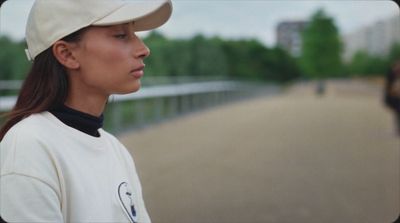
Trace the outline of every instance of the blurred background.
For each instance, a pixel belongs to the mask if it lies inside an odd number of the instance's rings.
[[[399,214],[399,146],[395,113],[384,104],[385,78],[394,63],[400,59],[400,13],[395,1],[331,1],[207,0],[175,0],[173,15],[166,25],[155,31],[138,33],[151,50],[151,56],[145,60],[146,68],[141,90],[135,94],[111,96],[105,115],[105,129],[117,134],[133,155],[142,181],[145,201],[154,222],[383,222],[393,222]],[[0,8],[0,114],[9,111],[15,102],[18,91],[30,65],[25,56],[24,28],[32,0],[8,0]]]

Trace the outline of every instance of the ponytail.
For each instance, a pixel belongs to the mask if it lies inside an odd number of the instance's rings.
[[[5,115],[6,120],[0,131],[0,142],[10,128],[11,129],[18,122],[32,114],[39,113],[63,105],[68,95],[68,83],[67,72],[65,68],[54,56],[51,47],[35,57],[30,70],[20,90],[20,92],[15,105],[11,111]],[[63,38],[62,40],[70,42],[78,42],[83,34],[82,29]]]

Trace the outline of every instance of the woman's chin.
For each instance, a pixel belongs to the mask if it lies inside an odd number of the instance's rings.
[[[136,92],[141,88],[141,84],[139,79],[137,82],[136,80],[136,83],[125,86],[123,87],[125,88],[122,88],[114,92],[114,94],[128,94]]]
[[[139,91],[139,90],[141,86],[139,84],[139,86],[129,89],[125,94],[133,93]]]

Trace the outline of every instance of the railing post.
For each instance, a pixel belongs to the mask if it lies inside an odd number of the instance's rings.
[[[135,125],[139,127],[143,127],[143,126],[145,122],[145,117],[144,115],[145,111],[144,104],[144,100],[136,100],[135,103],[135,115],[136,113],[135,122],[136,122]]]
[[[155,98],[153,99],[154,109],[154,120],[155,122],[159,122],[161,119],[163,108],[163,99],[162,97],[160,98]]]
[[[175,114],[177,114],[179,110],[177,109],[179,109],[178,104],[178,99],[177,97],[179,96],[173,96],[171,97],[170,97],[168,101],[169,101],[168,106],[168,117],[173,117],[177,115]]]
[[[114,131],[118,131],[120,130],[121,118],[121,105],[120,103],[112,102],[114,103],[110,103],[111,107],[111,111],[112,115],[111,120],[112,118],[111,126],[112,124],[111,129]]]

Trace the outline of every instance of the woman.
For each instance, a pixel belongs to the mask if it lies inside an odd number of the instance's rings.
[[[393,112],[395,116],[396,132],[399,137],[400,135],[400,59],[399,61],[395,61],[388,71],[386,76],[386,80],[384,96],[384,101],[387,107],[391,109]]]
[[[140,87],[140,79],[143,75],[144,65],[143,61],[149,54],[149,50],[135,34],[136,31],[147,30],[162,26],[169,18],[173,8],[170,0],[139,2],[92,0],[36,0],[29,15],[26,31],[26,38],[28,47],[27,54],[33,61],[31,69],[23,85],[16,103],[0,133],[1,170],[0,185],[0,217],[6,221],[15,222],[151,222],[143,201],[140,184],[133,161],[126,149],[117,139],[102,129],[103,111],[110,94],[124,94],[137,91]]]

